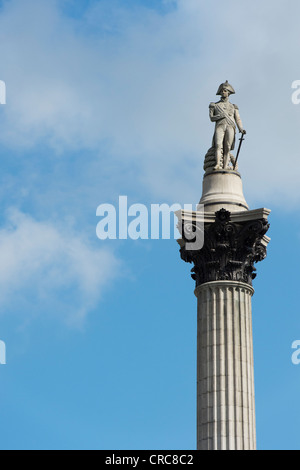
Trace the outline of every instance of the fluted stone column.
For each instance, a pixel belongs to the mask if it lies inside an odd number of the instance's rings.
[[[251,298],[254,292],[252,282],[257,275],[255,264],[266,258],[266,249],[270,240],[266,235],[269,228],[268,217],[270,210],[265,208],[250,210],[243,193],[242,179],[237,167],[238,159],[246,131],[243,127],[237,106],[229,101],[230,94],[235,94],[235,89],[226,81],[219,86],[216,94],[222,98],[217,102],[211,102],[209,106],[209,119],[216,124],[211,147],[206,153],[203,168],[202,195],[196,211],[177,211],[178,225],[182,237],[178,240],[182,260],[192,264],[191,276],[197,286],[195,292],[198,301],[197,366],[197,449],[202,450],[255,450],[256,444],[252,323],[251,312]],[[242,135],[235,158],[230,152],[235,148],[236,125]]]
[[[218,281],[206,283],[196,288],[195,292],[198,302],[197,399],[198,403],[197,418],[197,449],[202,450],[256,450],[254,382],[252,335],[251,298],[254,289],[245,283],[226,281]]]
[[[182,238],[179,240],[181,257],[185,262],[192,263],[191,275],[197,285],[195,291],[198,301],[197,365],[197,450],[256,450],[253,351],[251,300],[254,291],[251,283],[256,276],[255,264],[266,257],[266,248],[270,240],[266,235],[269,228],[268,217],[270,210],[262,209],[238,211],[226,193],[226,199],[220,203],[226,207],[219,209],[217,199],[209,203],[209,207],[215,204],[216,212],[177,211]],[[202,235],[204,242],[202,247],[191,245],[190,235],[198,232]],[[226,208],[234,208],[232,213]],[[224,173],[223,178],[229,177]]]

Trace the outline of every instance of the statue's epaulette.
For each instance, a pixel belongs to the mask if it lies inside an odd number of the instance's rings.
[[[234,108],[237,110],[239,110],[238,106],[235,104],[233,104]]]
[[[211,108],[215,107],[216,103],[212,102],[209,104],[209,108]]]

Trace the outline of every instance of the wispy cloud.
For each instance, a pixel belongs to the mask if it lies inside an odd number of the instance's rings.
[[[117,275],[120,264],[114,254],[106,250],[92,247],[90,243],[73,233],[68,233],[58,229],[50,223],[40,222],[25,214],[11,209],[5,225],[0,231],[0,309],[2,313],[13,310],[16,306],[20,310],[23,302],[24,311],[30,303],[35,314],[45,315],[50,314],[57,317],[71,325],[78,326],[82,325],[86,316],[95,306],[102,297],[103,291]]]
[[[10,229],[6,220],[0,234],[0,306],[3,311],[30,300],[37,309],[53,311],[72,322],[85,317],[101,298],[103,289],[109,286],[117,272],[118,261],[115,255],[87,242],[94,234],[96,220],[92,219],[98,204],[111,201],[133,187],[141,198],[150,193],[155,200],[195,203],[200,199],[203,157],[211,142],[213,127],[208,118],[208,103],[216,98],[215,93],[220,81],[227,79],[235,86],[237,93],[232,100],[238,103],[247,133],[240,160],[246,198],[251,207],[275,204],[296,208],[300,198],[299,182],[300,176],[298,129],[300,122],[300,108],[291,103],[291,82],[299,77],[295,63],[299,45],[287,32],[280,34],[283,24],[296,21],[300,6],[295,4],[292,18],[284,5],[275,9],[269,0],[259,7],[269,13],[264,21],[256,15],[257,1],[246,6],[231,0],[218,12],[202,0],[178,0],[164,15],[145,7],[127,8],[124,2],[111,1],[92,2],[83,15],[77,18],[67,16],[60,8],[60,2],[35,0],[9,0],[0,12],[0,39],[1,77],[7,83],[7,105],[1,108],[0,143],[20,153],[27,151],[24,161],[17,160],[9,176],[2,171],[1,199],[23,208],[9,219]],[[76,233],[74,221],[79,216],[85,225],[85,236]],[[63,230],[56,220],[65,220],[70,218]],[[46,210],[49,215],[48,222],[42,215]]]
[[[210,143],[213,130],[207,115],[208,103],[214,99],[216,88],[225,78],[232,82],[238,93],[234,98],[239,105],[248,134],[240,164],[247,179],[247,195],[256,204],[258,192],[276,203],[300,200],[298,152],[299,144],[296,130],[300,123],[300,110],[290,103],[290,82],[299,78],[296,60],[299,45],[282,26],[291,22],[294,30],[300,7],[293,1],[293,13],[282,3],[275,8],[270,0],[262,5],[255,1],[246,6],[235,0],[229,0],[224,8],[214,10],[203,0],[177,0],[165,15],[143,6],[129,7],[118,1],[91,2],[82,17],[72,18],[62,13],[59,2],[34,0],[9,0],[0,15],[0,51],[3,79],[7,81],[8,95],[0,138],[5,145],[31,148],[41,143],[49,145],[58,152],[88,149],[98,152],[104,142],[108,146],[110,157],[122,166],[124,161],[136,167],[138,178],[157,197],[193,200],[200,195],[203,157]],[[281,171],[283,159],[291,161],[293,175]],[[255,15],[257,6],[267,14]]]

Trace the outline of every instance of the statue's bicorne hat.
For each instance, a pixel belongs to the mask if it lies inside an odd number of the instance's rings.
[[[217,92],[216,95],[221,95],[221,92],[223,88],[226,88],[229,92],[231,94],[235,94],[235,91],[233,87],[229,84],[227,80],[225,81],[227,82],[222,83],[219,87]]]

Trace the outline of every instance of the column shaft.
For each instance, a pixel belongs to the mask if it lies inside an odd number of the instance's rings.
[[[216,281],[200,285],[195,292],[198,299],[197,378],[197,450],[256,450],[254,383],[252,326],[251,299],[254,289],[245,283],[230,281]]]

